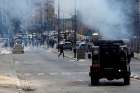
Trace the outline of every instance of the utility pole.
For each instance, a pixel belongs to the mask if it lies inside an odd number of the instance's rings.
[[[136,0],[136,2],[135,0],[136,4],[135,13],[136,11],[135,16],[135,27],[136,39],[136,43],[135,41],[136,47],[136,52],[139,53],[140,51],[140,34],[139,30],[140,26],[140,8],[139,10],[140,6],[140,0]]]
[[[43,0],[41,0],[41,18],[42,22],[41,26],[42,28],[42,32],[44,32],[44,15],[45,17],[44,8],[44,4]]]
[[[76,4],[77,4],[76,0],[75,0],[75,9],[74,13],[75,11],[74,18],[74,50],[75,48],[74,53],[74,58],[76,58],[77,51],[76,47],[77,35],[77,5]]]
[[[58,29],[57,27],[58,33],[58,46],[60,42],[60,1],[58,0],[58,14],[57,19],[57,23]],[[59,48],[58,49],[59,51]]]
[[[49,3],[48,0],[43,0],[41,1],[41,20],[42,20],[41,26],[42,28],[41,29],[42,29],[42,31],[40,35],[41,38],[41,45],[44,44],[44,37],[43,37],[44,36],[43,33],[46,31],[46,25],[47,25],[48,28],[48,15],[49,13],[48,13],[48,9],[50,8],[48,6],[50,5],[48,3]],[[47,8],[47,15],[45,10]],[[48,31],[47,34],[49,34],[49,32],[48,29],[47,30]],[[45,2],[45,3],[44,3]],[[46,16],[45,15],[46,15]],[[47,19],[46,19],[47,18]],[[47,24],[46,24],[47,23]]]
[[[65,26],[65,22],[64,13],[63,16],[63,23],[62,24],[63,28],[63,32],[64,40],[66,40],[66,35]]]

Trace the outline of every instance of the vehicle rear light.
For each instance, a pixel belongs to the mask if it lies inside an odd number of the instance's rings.
[[[100,68],[100,64],[93,64],[92,67],[96,68]]]
[[[93,72],[95,73],[99,73],[100,71],[100,64],[95,64],[91,66]]]

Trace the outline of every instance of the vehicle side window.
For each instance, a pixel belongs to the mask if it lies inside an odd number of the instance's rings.
[[[84,48],[84,46],[85,45],[81,44],[80,48]]]

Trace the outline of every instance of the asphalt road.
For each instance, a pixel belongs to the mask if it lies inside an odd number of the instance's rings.
[[[123,80],[120,79],[120,80],[109,81],[105,80],[104,79],[100,81],[102,83],[98,86],[92,87],[90,85],[90,79],[88,75],[89,71],[89,65],[92,63],[88,62],[80,61],[81,62],[76,62],[73,60],[68,58],[64,58],[64,60],[62,57],[58,58],[56,53],[51,52],[50,50],[38,48],[39,49],[32,49],[25,52],[25,54],[17,55],[10,55],[12,56],[12,60],[11,63],[13,68],[12,70],[16,73],[18,80],[19,78],[18,87],[18,93],[140,93],[140,81],[135,79],[131,78],[131,85],[127,86],[123,86]],[[139,68],[132,64],[132,70],[139,70]],[[134,64],[140,64],[136,61],[138,60],[132,60],[136,63]]]

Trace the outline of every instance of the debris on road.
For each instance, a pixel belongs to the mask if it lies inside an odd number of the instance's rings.
[[[17,84],[16,83],[17,79],[15,78],[10,77],[8,76],[0,75],[0,87],[5,87],[9,88],[12,87],[16,87]]]

